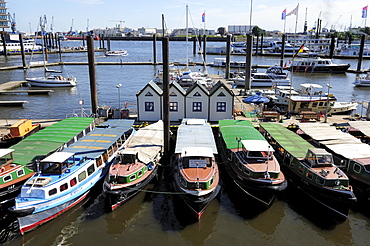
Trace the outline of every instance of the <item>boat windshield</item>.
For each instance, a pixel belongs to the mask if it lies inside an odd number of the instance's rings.
[[[186,156],[183,160],[183,167],[186,168],[200,168],[211,167],[212,165],[212,161],[210,157],[194,157],[186,158]]]
[[[333,162],[332,155],[316,155],[316,164],[320,166],[325,165],[331,165]]]
[[[136,155],[134,154],[123,154],[122,156],[121,154],[120,163],[123,164],[129,164],[136,163]]]

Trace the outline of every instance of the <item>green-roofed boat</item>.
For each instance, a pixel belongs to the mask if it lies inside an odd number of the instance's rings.
[[[347,218],[350,205],[354,203],[356,200],[352,187],[346,174],[342,171],[334,164],[333,157],[330,153],[323,149],[314,147],[298,135],[281,125],[274,123],[260,123],[260,131],[274,148],[276,157],[281,160],[282,168],[287,177],[290,182],[289,186],[296,187],[302,191],[316,202],[321,205],[337,217],[344,219]]]
[[[94,119],[85,117],[75,117],[64,119],[44,129],[37,132],[21,141],[17,144],[13,145],[11,149],[0,149],[0,208],[5,208],[11,205],[15,198],[18,194],[23,184],[34,174],[34,170],[36,170],[35,161],[42,159],[52,153],[68,146],[92,130],[94,126]]]
[[[278,191],[284,190],[287,186],[287,182],[283,173],[281,172],[279,163],[273,154],[274,150],[260,133],[255,128],[251,122],[246,120],[219,120],[219,128],[221,137],[219,138],[220,142],[219,147],[221,153],[227,161],[225,165],[227,172],[236,185],[246,194],[253,198],[267,207],[271,205]]]

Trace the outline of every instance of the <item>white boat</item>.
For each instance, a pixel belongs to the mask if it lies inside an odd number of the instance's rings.
[[[129,53],[125,50],[120,50],[116,51],[108,51],[103,54],[106,56],[127,56],[128,54]]]
[[[185,71],[181,76],[176,79],[177,83],[181,86],[185,88],[187,88],[191,86],[196,82],[198,82],[204,86],[208,89],[212,88],[215,84],[216,82],[210,77],[206,74],[201,72],[195,72],[188,70],[190,71]]]
[[[296,90],[290,89],[279,90],[278,93],[273,101],[276,104],[284,110],[288,110],[289,104],[291,105],[290,111],[293,113],[298,113],[301,111],[311,111],[315,112],[320,113],[326,112],[326,106],[329,102],[328,109],[328,114],[332,114],[345,113],[351,112],[357,108],[358,102],[338,102],[336,97],[331,94],[323,93],[321,85],[312,83],[304,83],[299,85],[301,86]]]
[[[51,74],[43,77],[27,77],[26,80],[30,86],[39,87],[72,87],[76,86],[76,78],[72,76],[67,78],[62,76],[63,75],[57,75]]]
[[[37,172],[22,186],[20,194],[15,198],[15,206],[9,209],[10,212],[18,217],[19,229],[22,234],[31,230],[53,219],[73,207],[86,198],[91,188],[100,180],[104,177],[117,154],[124,146],[125,141],[133,132],[132,128],[133,120],[122,120],[114,119],[106,122],[105,127],[97,127],[79,140],[73,144],[59,152],[55,152],[42,160],[37,164]]]
[[[339,64],[333,63],[332,59],[316,57],[300,57],[302,58],[297,58],[293,61],[291,67],[290,65],[290,70],[293,72],[311,72],[338,73],[342,73],[346,72],[349,68],[351,64]]]
[[[37,51],[41,51],[43,46],[36,44],[34,39],[24,39],[23,42],[24,51],[27,52]],[[6,49],[7,53],[20,53],[21,51],[21,45],[18,37],[18,40],[14,40],[8,41],[6,43]],[[2,44],[0,47],[0,53],[4,53],[4,48]]]
[[[226,58],[215,58],[213,63],[212,66],[217,67],[226,67]],[[245,68],[246,66],[246,62],[238,61],[230,61],[230,67],[233,68]]]
[[[353,84],[357,87],[363,86],[364,87],[369,87],[370,85],[370,74],[365,74],[367,75],[360,75],[356,76],[355,80]]]
[[[252,73],[251,76],[251,87],[264,87],[283,86],[289,86],[290,84],[290,79],[286,78],[273,78],[269,75],[265,73]],[[244,86],[245,84],[245,76],[241,76],[233,79],[234,83],[238,86]]]
[[[30,61],[30,65],[28,66],[27,73],[25,79],[28,83],[30,86],[41,87],[72,87],[76,86],[76,78],[72,76],[66,77],[61,76],[63,75],[56,75],[55,73],[61,74],[62,72],[63,71],[48,70],[46,66],[47,62],[45,58],[45,53],[43,48],[43,59],[44,71],[44,75],[39,77],[31,77],[29,76],[29,72],[32,62],[32,57],[31,55]],[[44,24],[41,18],[40,19],[40,24],[42,32],[44,31],[45,27],[45,22]],[[44,39],[42,39],[42,47],[45,47],[44,43]]]

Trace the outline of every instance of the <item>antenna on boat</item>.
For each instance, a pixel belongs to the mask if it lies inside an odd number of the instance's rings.
[[[186,69],[188,69],[188,5],[186,5]]]

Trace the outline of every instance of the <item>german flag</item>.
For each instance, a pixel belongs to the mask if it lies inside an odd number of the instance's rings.
[[[304,44],[302,44],[302,45],[298,51],[294,54],[293,59],[297,57],[300,52],[301,54],[304,50]]]

